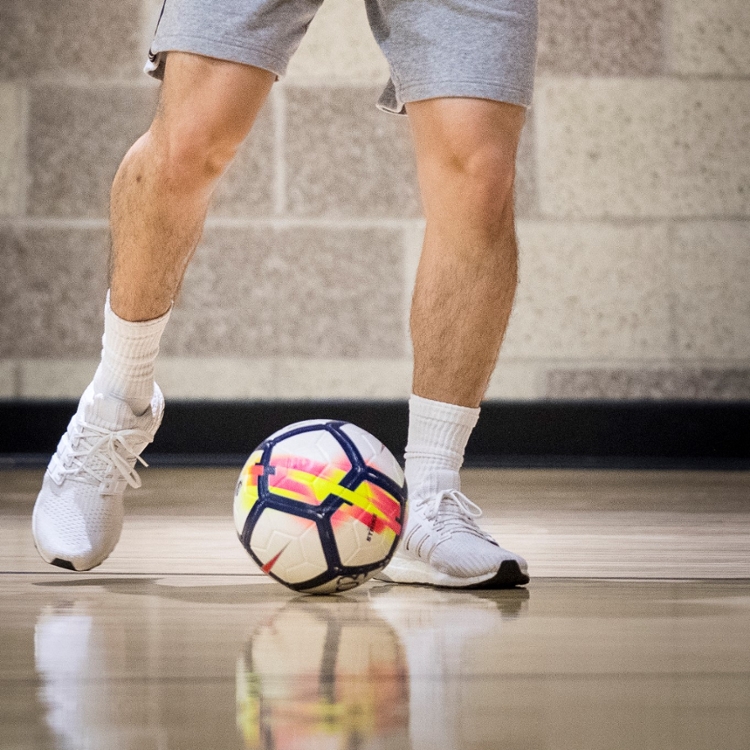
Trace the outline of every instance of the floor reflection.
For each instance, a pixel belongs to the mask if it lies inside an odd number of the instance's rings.
[[[237,675],[237,721],[247,748],[290,750],[317,748],[407,747],[409,704],[408,670],[402,644],[394,628],[375,613],[369,602],[330,597],[322,601],[308,597],[293,602],[253,632],[238,662]]]
[[[93,620],[85,605],[72,605],[65,607],[45,607],[40,614],[36,624],[34,641],[36,670],[42,682],[40,698],[46,708],[46,720],[50,729],[59,740],[61,748],[77,748],[80,740],[79,728],[84,718],[80,714],[86,701],[83,692],[83,678],[93,665],[90,661],[92,632]]]
[[[79,601],[68,604],[44,607],[37,618],[34,635],[35,667],[41,682],[38,697],[44,707],[46,723],[56,741],[55,746],[64,750],[79,750],[90,747],[145,748],[158,747],[159,728],[140,721],[139,700],[121,699],[124,694],[111,683],[120,677],[128,654],[126,624],[122,619],[104,619],[86,602]]]
[[[20,575],[0,592],[0,748],[32,750],[193,750],[209,748],[468,750],[520,748],[627,750],[642,746],[667,750],[745,750],[750,744],[750,581],[538,581],[528,591],[462,592],[377,584],[332,598],[292,597],[283,587],[227,577],[207,585],[203,578],[126,578],[62,575],[32,581]]]
[[[421,606],[415,611],[415,589],[395,586],[373,587],[367,600],[342,597],[321,599],[303,598],[294,601],[253,632],[237,665],[237,718],[247,749],[284,750],[394,747],[419,749],[458,746],[456,680],[444,681],[463,662],[465,640],[490,634],[506,618],[517,618],[523,611],[530,593],[525,589],[481,595],[420,589],[416,597]]]
[[[470,593],[421,588],[416,595],[420,603],[419,608],[414,608],[415,592],[413,588],[396,585],[374,589],[372,597],[375,610],[392,624],[398,633],[406,653],[410,680],[410,737],[412,750],[454,749],[462,746],[462,682],[460,678],[467,664],[467,646],[476,639],[500,639],[504,620],[514,620],[526,611],[530,592],[525,588],[503,591]]]
[[[77,596],[39,609],[34,634],[34,662],[39,681],[38,700],[56,748],[72,750],[84,747],[130,748],[203,747],[211,737],[222,746],[284,750],[379,748],[452,748],[461,744],[458,730],[462,665],[467,659],[467,645],[483,638],[499,639],[505,622],[524,613],[529,595],[525,589],[481,594],[378,585],[337,597],[269,597],[253,586],[193,587],[161,586],[157,579],[121,580],[103,578],[96,581],[71,581],[62,589]]]

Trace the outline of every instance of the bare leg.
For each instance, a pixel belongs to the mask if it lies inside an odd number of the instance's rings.
[[[460,491],[460,472],[467,442],[480,413],[478,408],[494,366],[511,310],[517,280],[517,252],[514,233],[512,192],[516,149],[524,117],[523,108],[481,99],[443,98],[406,105],[415,141],[420,187],[428,224],[412,303],[411,328],[415,360],[413,394],[409,401],[409,430],[405,456],[405,474],[409,491],[410,511],[400,547],[381,577],[397,583],[418,583],[461,588],[478,586],[504,589],[529,582],[526,560],[502,547],[475,523],[482,510]]]
[[[121,164],[114,181],[111,198],[112,253],[111,264],[111,307],[120,317],[130,321],[144,321],[158,317],[167,311],[178,290],[188,263],[200,238],[209,202],[216,183],[250,129],[274,81],[274,75],[265,70],[188,54],[174,52],[169,54],[159,108],[151,128],[132,147]]]
[[[102,563],[118,543],[123,523],[125,487],[141,485],[134,465],[143,449],[152,441],[162,419],[164,399],[153,379],[154,365],[168,311],[199,239],[211,195],[217,181],[250,128],[275,78],[267,71],[186,54],[170,53],[157,116],[148,132],[129,151],[118,172],[112,190],[111,310],[106,308],[102,358],[91,385],[86,389],[49,465],[33,513],[32,528],[37,549],[46,562],[69,569],[88,570]]]
[[[517,281],[517,255],[513,211],[513,187],[515,156],[525,112],[522,107],[484,100],[455,98],[430,100],[407,104],[417,155],[419,181],[427,222],[425,240],[417,275],[410,320],[414,351],[414,393],[425,398],[470,407],[478,407],[491,376],[509,318]]]

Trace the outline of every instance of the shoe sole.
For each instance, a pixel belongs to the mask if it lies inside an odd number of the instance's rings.
[[[468,578],[460,578],[439,572],[426,563],[419,560],[405,560],[393,559],[384,571],[380,572],[376,577],[380,580],[392,583],[411,584],[425,584],[437,587],[473,589],[505,589],[528,584],[530,579],[515,560],[504,560],[496,572]]]
[[[77,570],[70,561],[59,558],[55,558],[49,563],[54,566],[55,566],[76,572],[78,572]]]

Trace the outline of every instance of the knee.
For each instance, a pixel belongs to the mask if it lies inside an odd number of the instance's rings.
[[[422,191],[426,210],[436,218],[448,213],[451,220],[467,221],[476,228],[491,231],[505,226],[512,215],[516,151],[525,116],[523,108],[508,104],[470,99],[440,99],[415,103],[410,110],[415,138]]]
[[[515,173],[515,144],[499,141],[465,140],[453,143],[448,152],[448,162],[451,179],[455,180],[457,194],[462,197],[462,209],[470,218],[474,224],[489,231],[503,226],[512,215],[513,196]]]
[[[201,123],[185,122],[166,127],[154,124],[147,135],[163,182],[172,189],[178,190],[208,187],[214,184],[230,164],[241,143],[236,137],[227,133],[222,133],[220,129],[202,126]]]

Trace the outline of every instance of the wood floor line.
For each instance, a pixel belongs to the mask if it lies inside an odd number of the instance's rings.
[[[644,514],[634,518],[601,518],[595,513],[570,514],[564,519],[553,513],[514,519],[513,523],[504,523],[488,518],[485,526],[503,546],[523,554],[528,559],[532,576],[563,578],[673,578],[677,579],[750,578],[750,517],[734,515],[703,527],[690,517],[671,516],[667,525]],[[257,569],[237,540],[231,521],[221,517],[139,517],[127,519],[120,542],[114,553],[97,571],[103,574],[134,574],[149,575],[190,574],[257,575]],[[0,571],[46,573],[49,567],[39,558],[33,545],[27,518],[6,517],[0,531]]]
[[[675,580],[750,579],[750,472],[525,471],[471,470],[465,472],[464,489],[485,511],[480,523],[505,547],[527,558],[532,579]],[[119,546],[94,575],[153,576],[184,575],[225,575],[265,581],[239,543],[232,520],[229,487],[233,486],[236,472],[230,469],[162,469],[149,473],[146,487],[128,496],[128,512]],[[30,530],[30,516],[40,477],[39,471],[21,470],[0,473],[0,572],[47,574],[50,568],[36,555]]]

